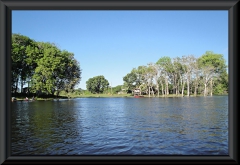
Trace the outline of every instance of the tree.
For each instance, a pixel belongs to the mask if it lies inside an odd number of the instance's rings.
[[[65,90],[67,93],[73,91],[74,87],[78,84],[81,79],[81,71],[79,63],[74,59],[74,54],[64,50],[64,51],[59,50],[58,47],[51,43],[39,43],[39,46],[43,55],[37,62],[37,66],[34,73],[32,81],[32,89],[35,93],[37,91],[53,94],[57,91],[57,97],[61,90]]]
[[[125,87],[126,85],[127,89],[133,91],[131,90],[135,90],[133,89],[136,88],[137,75],[136,74],[133,70],[125,76],[124,75],[123,80],[125,83]]]
[[[198,61],[199,66],[201,69],[201,74],[203,78],[204,82],[204,95],[205,97],[208,93],[208,89],[207,88],[210,82],[210,95],[212,95],[213,87],[213,78],[215,78],[219,76],[219,75],[225,71],[226,71],[226,66],[225,61],[222,54],[216,54],[211,51],[206,51],[206,53],[199,58]]]
[[[223,55],[217,54],[212,53],[214,52],[207,51],[203,56],[197,59],[193,55],[183,56],[181,58],[177,57],[172,60],[170,57],[165,56],[160,58],[156,63],[150,63],[146,66],[143,65],[135,68],[123,78],[125,87],[127,85],[127,89],[131,89],[138,88],[150,97],[151,93],[153,94],[157,91],[159,97],[160,90],[163,95],[167,95],[170,93],[175,93],[177,96],[180,92],[183,98],[184,94],[190,96],[193,92],[195,96],[200,93],[202,93],[204,88],[204,96],[208,95],[208,89],[210,89],[210,95],[218,93],[224,93],[228,91],[228,76],[226,70],[225,59],[224,61]]]
[[[173,63],[175,70],[177,78],[178,78],[177,83],[177,93],[178,95],[178,91],[180,90],[181,87],[181,94],[183,98],[184,94],[184,90],[186,77],[185,69],[186,71],[185,65],[183,65],[183,61],[182,58],[178,57],[176,57],[175,59],[174,57],[174,61]]]
[[[18,87],[19,81],[21,85],[22,90],[24,85],[28,82],[28,88],[31,84],[31,92],[43,92],[53,94],[57,89],[57,96],[60,90],[64,90],[67,92],[72,92],[76,84],[80,83],[81,77],[81,71],[79,62],[74,58],[74,54],[69,52],[65,50],[61,51],[55,44],[46,42],[37,42],[33,40],[28,37],[18,34],[12,34],[12,47],[11,51],[12,69],[12,92],[16,93]]]
[[[144,73],[146,82],[147,86],[148,84],[148,88],[149,98],[150,96],[151,92],[154,97],[153,84],[153,80],[157,73],[157,71],[155,67],[152,63],[149,63],[147,67],[145,69],[145,75]]]
[[[117,85],[119,86],[113,87],[112,88],[113,93],[115,93],[115,94],[121,91],[122,91],[122,85]]]
[[[169,78],[172,70],[172,66],[171,59],[170,57],[164,56],[165,57],[161,57],[156,63],[162,70],[162,75],[164,76],[165,82],[165,94],[168,95],[169,93],[168,85],[169,83]]]
[[[37,66],[35,70],[35,74],[33,75],[32,86],[32,90],[35,91],[39,91],[48,93],[53,94],[55,90],[54,91],[55,86],[55,82],[56,78],[55,75],[61,72],[58,71],[61,70],[64,66],[64,64],[61,56],[61,52],[54,44],[48,43],[39,43],[39,47],[40,46],[42,50],[40,51],[43,53],[43,57],[41,58],[37,61]],[[59,78],[60,77],[63,75],[59,74]]]
[[[161,73],[162,71],[160,67],[159,66],[159,65],[152,63],[150,63],[148,64],[151,69],[152,67],[151,71],[152,71],[153,78],[155,82],[157,90],[158,98],[159,96],[159,85]]]
[[[60,84],[63,84],[63,88],[67,93],[72,92],[73,92],[75,86],[80,82],[81,78],[81,71],[79,62],[74,58],[74,54],[66,51],[61,52],[65,55],[62,56],[65,57],[65,65],[62,73],[63,77],[60,81],[59,80]],[[60,88],[62,87],[61,85]]]
[[[87,83],[86,81],[86,86],[88,90],[92,93],[103,93],[104,90],[108,88],[109,84],[108,80],[105,79],[103,75],[99,75],[101,76],[96,76],[92,78],[88,79]]]
[[[21,93],[23,89],[23,85],[26,83],[27,79],[31,79],[32,75],[33,75],[33,71],[36,67],[36,64],[34,59],[33,56],[34,54],[36,58],[36,56],[38,52],[37,46],[35,41],[26,36],[25,36],[18,34],[13,34],[12,37],[11,59],[12,61],[12,88],[14,93],[16,93],[18,86],[19,81],[20,81],[21,87]]]
[[[184,66],[184,70],[186,74],[187,86],[187,96],[190,96],[190,86],[192,74],[196,64],[196,58],[192,55],[188,55],[190,56],[183,56],[182,59],[182,63]]]
[[[223,94],[228,92],[228,75],[227,71],[222,72],[219,76],[219,77],[213,79],[214,90],[213,91],[214,94]]]

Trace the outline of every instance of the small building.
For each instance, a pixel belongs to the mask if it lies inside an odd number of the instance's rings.
[[[135,88],[133,91],[134,97],[136,98],[140,98],[145,96],[141,95],[141,91],[140,88]]]
[[[140,95],[141,93],[141,92],[139,88],[135,88],[133,91],[133,94],[136,95]]]

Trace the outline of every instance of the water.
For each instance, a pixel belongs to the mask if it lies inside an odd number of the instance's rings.
[[[155,98],[81,98],[69,100],[49,101],[36,101],[32,102],[22,101],[12,102],[11,133],[11,151],[12,155],[228,155],[228,96],[215,96],[213,97]]]

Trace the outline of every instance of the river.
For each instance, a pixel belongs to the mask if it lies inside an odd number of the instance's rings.
[[[211,97],[194,97],[172,98],[79,98],[68,100],[64,99],[57,101],[35,101],[31,102],[25,101],[18,101],[11,103],[11,154],[14,155],[228,155],[228,96],[215,96]]]

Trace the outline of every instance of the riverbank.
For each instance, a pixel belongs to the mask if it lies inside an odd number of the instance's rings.
[[[57,96],[59,97],[53,96],[46,96],[48,97],[44,96],[46,97],[34,97],[34,101],[38,100],[39,101],[50,101],[56,99],[68,99],[68,97],[64,96]],[[14,98],[16,99],[13,101],[32,101],[32,97],[28,97],[28,100],[25,99],[27,98],[23,96],[19,96]]]
[[[64,99],[81,98],[119,98],[117,97],[121,98],[124,97],[133,98],[134,96],[130,94],[96,94],[82,95],[78,95],[70,94],[69,96],[65,95],[58,96],[51,96],[39,97],[35,97],[34,100],[43,101],[49,101],[57,99]],[[182,97],[182,95],[168,94],[170,95],[160,95],[159,98],[171,98]],[[18,97],[14,97],[17,99],[14,101],[24,101],[26,97],[20,96]],[[190,95],[190,97],[200,97],[204,95],[200,95],[194,96],[196,95]],[[155,98],[159,96],[154,95],[156,96],[150,96],[150,98]],[[149,96],[148,95],[144,95],[145,98],[149,98]],[[213,95],[216,96],[223,96],[221,95]],[[183,97],[187,97],[189,96],[185,96]],[[30,97],[29,99],[31,99]]]
[[[92,98],[103,97],[109,98],[114,97],[134,97],[133,95],[129,94],[90,94],[86,95],[68,95],[72,98],[90,98],[94,97]],[[180,95],[172,94],[168,94],[170,95],[160,95],[159,98],[169,98],[182,97],[181,93]],[[190,95],[189,97],[200,97],[204,95],[202,95]],[[151,94],[150,98],[154,98],[158,97],[157,95],[153,96]],[[149,95],[142,95],[146,98],[149,98]],[[215,96],[223,96],[221,95],[212,95]],[[183,97],[187,97],[189,96],[184,95]],[[62,96],[67,97],[66,95],[62,95]]]

